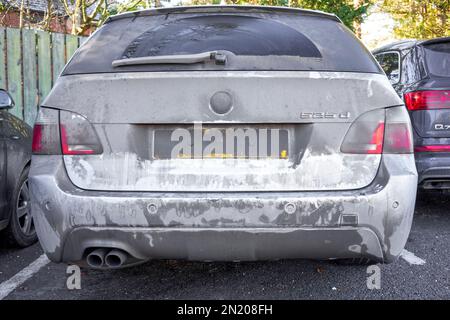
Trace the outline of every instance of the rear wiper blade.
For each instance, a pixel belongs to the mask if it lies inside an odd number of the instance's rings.
[[[130,58],[115,60],[111,63],[113,67],[117,67],[131,65],[159,64],[192,64],[209,61],[215,61],[216,64],[224,65],[227,59],[225,54],[214,51],[205,52],[194,54],[173,55],[153,56],[142,57],[134,58]]]

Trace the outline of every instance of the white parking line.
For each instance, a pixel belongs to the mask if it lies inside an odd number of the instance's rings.
[[[404,249],[401,254],[400,257],[402,258],[411,265],[422,265],[426,263],[426,261],[418,257],[413,253],[408,251],[409,250]]]
[[[4,299],[4,298],[30,278],[39,271],[39,270],[50,262],[46,255],[44,253],[36,260],[9,279],[0,284],[0,300]]]

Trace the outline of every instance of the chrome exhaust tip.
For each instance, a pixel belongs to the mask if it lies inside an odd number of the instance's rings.
[[[86,261],[89,266],[95,268],[100,268],[104,265],[105,261],[105,256],[107,252],[107,249],[103,248],[99,248],[92,251],[92,252],[87,255]]]
[[[107,254],[105,258],[105,263],[107,267],[112,268],[118,268],[124,265],[128,259],[129,255],[125,252],[121,250],[117,249],[114,249],[107,253]]]

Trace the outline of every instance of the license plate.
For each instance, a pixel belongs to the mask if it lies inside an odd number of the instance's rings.
[[[243,127],[239,126],[231,127],[214,127],[197,125],[193,127],[163,128],[154,130],[153,149],[153,158],[156,159],[289,159],[289,133],[287,129],[283,129],[271,127]]]

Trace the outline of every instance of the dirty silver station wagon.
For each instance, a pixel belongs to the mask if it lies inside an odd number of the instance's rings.
[[[40,241],[50,260],[106,268],[127,266],[151,259],[176,259],[233,261],[290,258],[345,259],[393,262],[400,254],[409,236],[416,194],[417,176],[412,149],[411,125],[406,109],[372,55],[334,15],[311,11],[270,7],[211,7],[168,8],[127,13],[110,18],[73,56],[40,109],[34,130],[32,166],[30,176],[33,216]]]

